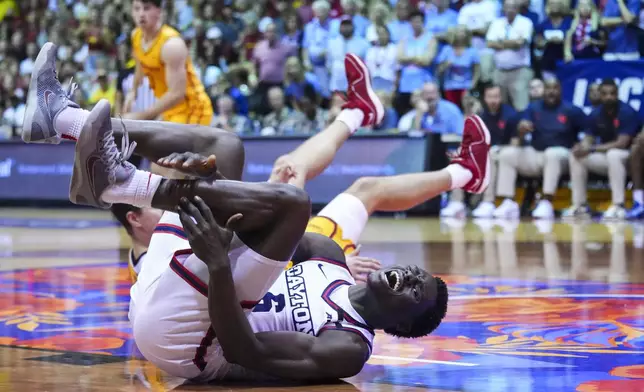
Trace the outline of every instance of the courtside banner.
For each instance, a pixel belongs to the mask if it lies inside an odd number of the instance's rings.
[[[631,105],[644,119],[644,106],[642,102],[644,98],[644,61],[614,61],[592,60],[579,60],[567,64],[563,63],[558,64],[557,74],[562,86],[563,99],[579,107],[583,108],[586,113],[590,112],[590,104],[588,98],[588,88],[592,83],[599,82],[606,77],[615,79],[619,87],[619,99]]]
[[[317,178],[308,183],[306,189],[310,193],[313,203],[324,204],[347,188],[357,179],[364,176],[381,176],[424,171],[426,148],[426,139],[398,135],[392,136],[382,136],[354,136],[347,141],[338,153],[331,166]],[[70,178],[73,170],[74,144],[70,142],[64,142],[59,145],[37,144],[25,144],[20,141],[0,141],[0,201],[22,201],[26,202],[39,200],[68,201]],[[244,139],[246,161],[243,177],[243,181],[256,182],[264,182],[269,178],[274,161],[282,155],[292,151],[307,139],[303,137],[288,137],[252,138]]]

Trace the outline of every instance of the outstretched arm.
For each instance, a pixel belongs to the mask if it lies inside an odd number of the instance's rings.
[[[276,332],[254,333],[239,303],[227,254],[227,242],[229,238],[224,230],[219,228],[203,206],[199,206],[200,214],[191,214],[188,208],[182,207],[179,213],[193,250],[198,257],[208,266],[210,279],[208,293],[208,304],[211,323],[228,362],[238,364],[246,368],[282,378],[312,381],[341,378],[353,376],[361,370],[369,355],[369,347],[358,335],[344,331],[331,330],[322,332],[318,337],[299,332]]]

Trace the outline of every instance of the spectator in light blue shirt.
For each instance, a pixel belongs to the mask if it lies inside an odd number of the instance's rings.
[[[189,4],[187,0],[175,0],[174,5],[177,12],[177,26],[179,30],[183,32],[188,30],[191,26],[194,18],[193,7]]]
[[[475,88],[479,79],[479,54],[477,50],[471,47],[471,37],[470,33],[465,26],[460,26],[453,30],[452,37],[452,44],[444,46],[437,59],[439,66],[439,72],[443,72],[443,85],[446,99],[460,107],[464,96],[466,92]]]
[[[433,37],[432,33],[425,30],[425,26],[424,13],[417,11],[411,15],[410,19],[414,33],[400,41],[398,45],[398,62],[401,68],[399,81],[397,98],[394,106],[399,114],[406,113],[410,107],[410,94],[425,83],[433,80],[433,76],[431,70],[431,66],[437,53],[437,42]]]
[[[415,106],[416,108],[403,116],[399,122],[399,131],[420,130],[428,133],[449,134],[453,134],[462,135],[464,122],[464,117],[462,111],[454,104],[441,98],[437,83],[430,82],[425,84],[419,94],[419,100]]]
[[[330,98],[329,83],[329,76],[326,64],[327,48],[330,35],[330,21],[328,18],[330,10],[330,6],[328,2],[324,0],[316,0],[312,6],[315,18],[305,26],[302,47],[302,56],[305,68],[309,72],[313,74],[318,83],[322,88],[321,95],[325,98]]]
[[[411,8],[409,4],[408,0],[399,0],[395,7],[395,11],[396,17],[387,24],[390,34],[391,42],[396,43],[409,36],[413,36],[413,30],[410,21]]]
[[[365,37],[367,29],[371,23],[365,16],[358,14],[358,5],[357,0],[342,0],[341,5],[344,13],[343,17],[350,17],[353,23],[355,35],[361,37]],[[330,21],[330,31],[332,36],[340,35],[340,29],[341,19],[335,19]]]
[[[605,60],[638,60],[640,57],[638,47],[638,37],[637,28],[632,24],[636,22],[639,17],[641,5],[640,0],[607,0],[604,10],[602,21],[602,27],[606,28],[609,32],[608,39],[608,43],[604,57]]]
[[[446,42],[448,37],[447,33],[449,29],[457,24],[458,12],[450,8],[450,0],[433,0],[431,5],[425,10],[425,30],[431,32],[438,41]]]
[[[351,53],[358,56],[364,60],[366,52],[370,45],[364,37],[354,34],[354,28],[352,20],[350,16],[343,16],[340,26],[340,36],[331,39],[328,44],[327,55],[327,66],[329,71],[330,77],[329,87],[331,92],[347,90],[348,84],[345,73],[344,59],[347,53]]]

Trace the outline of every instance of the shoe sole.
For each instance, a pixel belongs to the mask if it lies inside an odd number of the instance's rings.
[[[93,174],[87,170],[87,157],[80,152],[85,151],[95,151],[97,141],[95,137],[89,137],[85,138],[80,136],[76,144],[74,165],[72,177],[70,183],[70,201],[75,204],[91,206],[106,209],[110,207],[110,204],[102,202],[99,195],[94,195],[94,187],[91,180]],[[98,102],[90,113],[83,127],[81,135],[90,135],[94,133],[94,129],[107,126],[111,128],[110,114],[111,106],[107,100],[103,99]],[[83,191],[89,189],[91,194],[86,195]],[[103,120],[107,117],[108,121]],[[93,145],[86,145],[89,143]]]
[[[367,67],[364,63],[359,57],[352,54],[347,54],[347,58],[354,64],[354,67],[360,69],[362,76],[365,80],[367,91],[369,98],[373,104],[368,106],[372,107],[373,105],[376,112],[376,122],[373,124],[378,126],[384,117],[384,107],[372,88],[371,82],[371,78],[370,73]]]
[[[491,140],[491,136],[489,131],[487,127],[478,115],[472,115],[468,117],[474,122],[479,133],[479,135],[483,135],[484,142],[488,147],[488,156],[486,160],[486,164],[485,173],[481,184],[476,191],[471,192],[477,194],[483,193],[489,185],[490,179],[490,164],[489,147]]]
[[[38,100],[38,76],[44,65],[46,65],[51,50],[55,49],[55,45],[48,41],[41,49],[34,63],[34,67],[32,71],[28,92],[26,110],[23,122],[22,140],[26,143],[41,143],[60,144],[60,138],[58,135],[47,138],[33,141],[35,140],[31,140],[33,119],[37,110],[39,109]]]

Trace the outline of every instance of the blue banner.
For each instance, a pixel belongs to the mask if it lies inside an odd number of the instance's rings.
[[[606,78],[611,78],[615,79],[619,87],[618,91],[620,100],[629,104],[644,118],[644,106],[641,102],[644,98],[644,60],[631,61],[578,60],[567,64],[558,64],[557,74],[562,86],[563,99],[574,104],[589,113],[591,108],[588,98],[588,87],[592,84]]]
[[[423,138],[410,138],[406,136],[374,136],[368,137],[354,136],[348,140],[338,152],[332,164],[319,176],[307,184],[306,188],[315,204],[325,204],[348,187],[357,179],[364,176],[382,176],[424,171],[427,141]],[[0,142],[0,200],[68,200],[69,183],[73,168],[74,144],[66,142],[59,145],[37,144],[25,144],[21,142]],[[268,179],[274,162],[278,157],[293,150],[307,138],[301,138],[254,138],[244,141],[246,159],[243,180],[251,182],[262,182]]]

